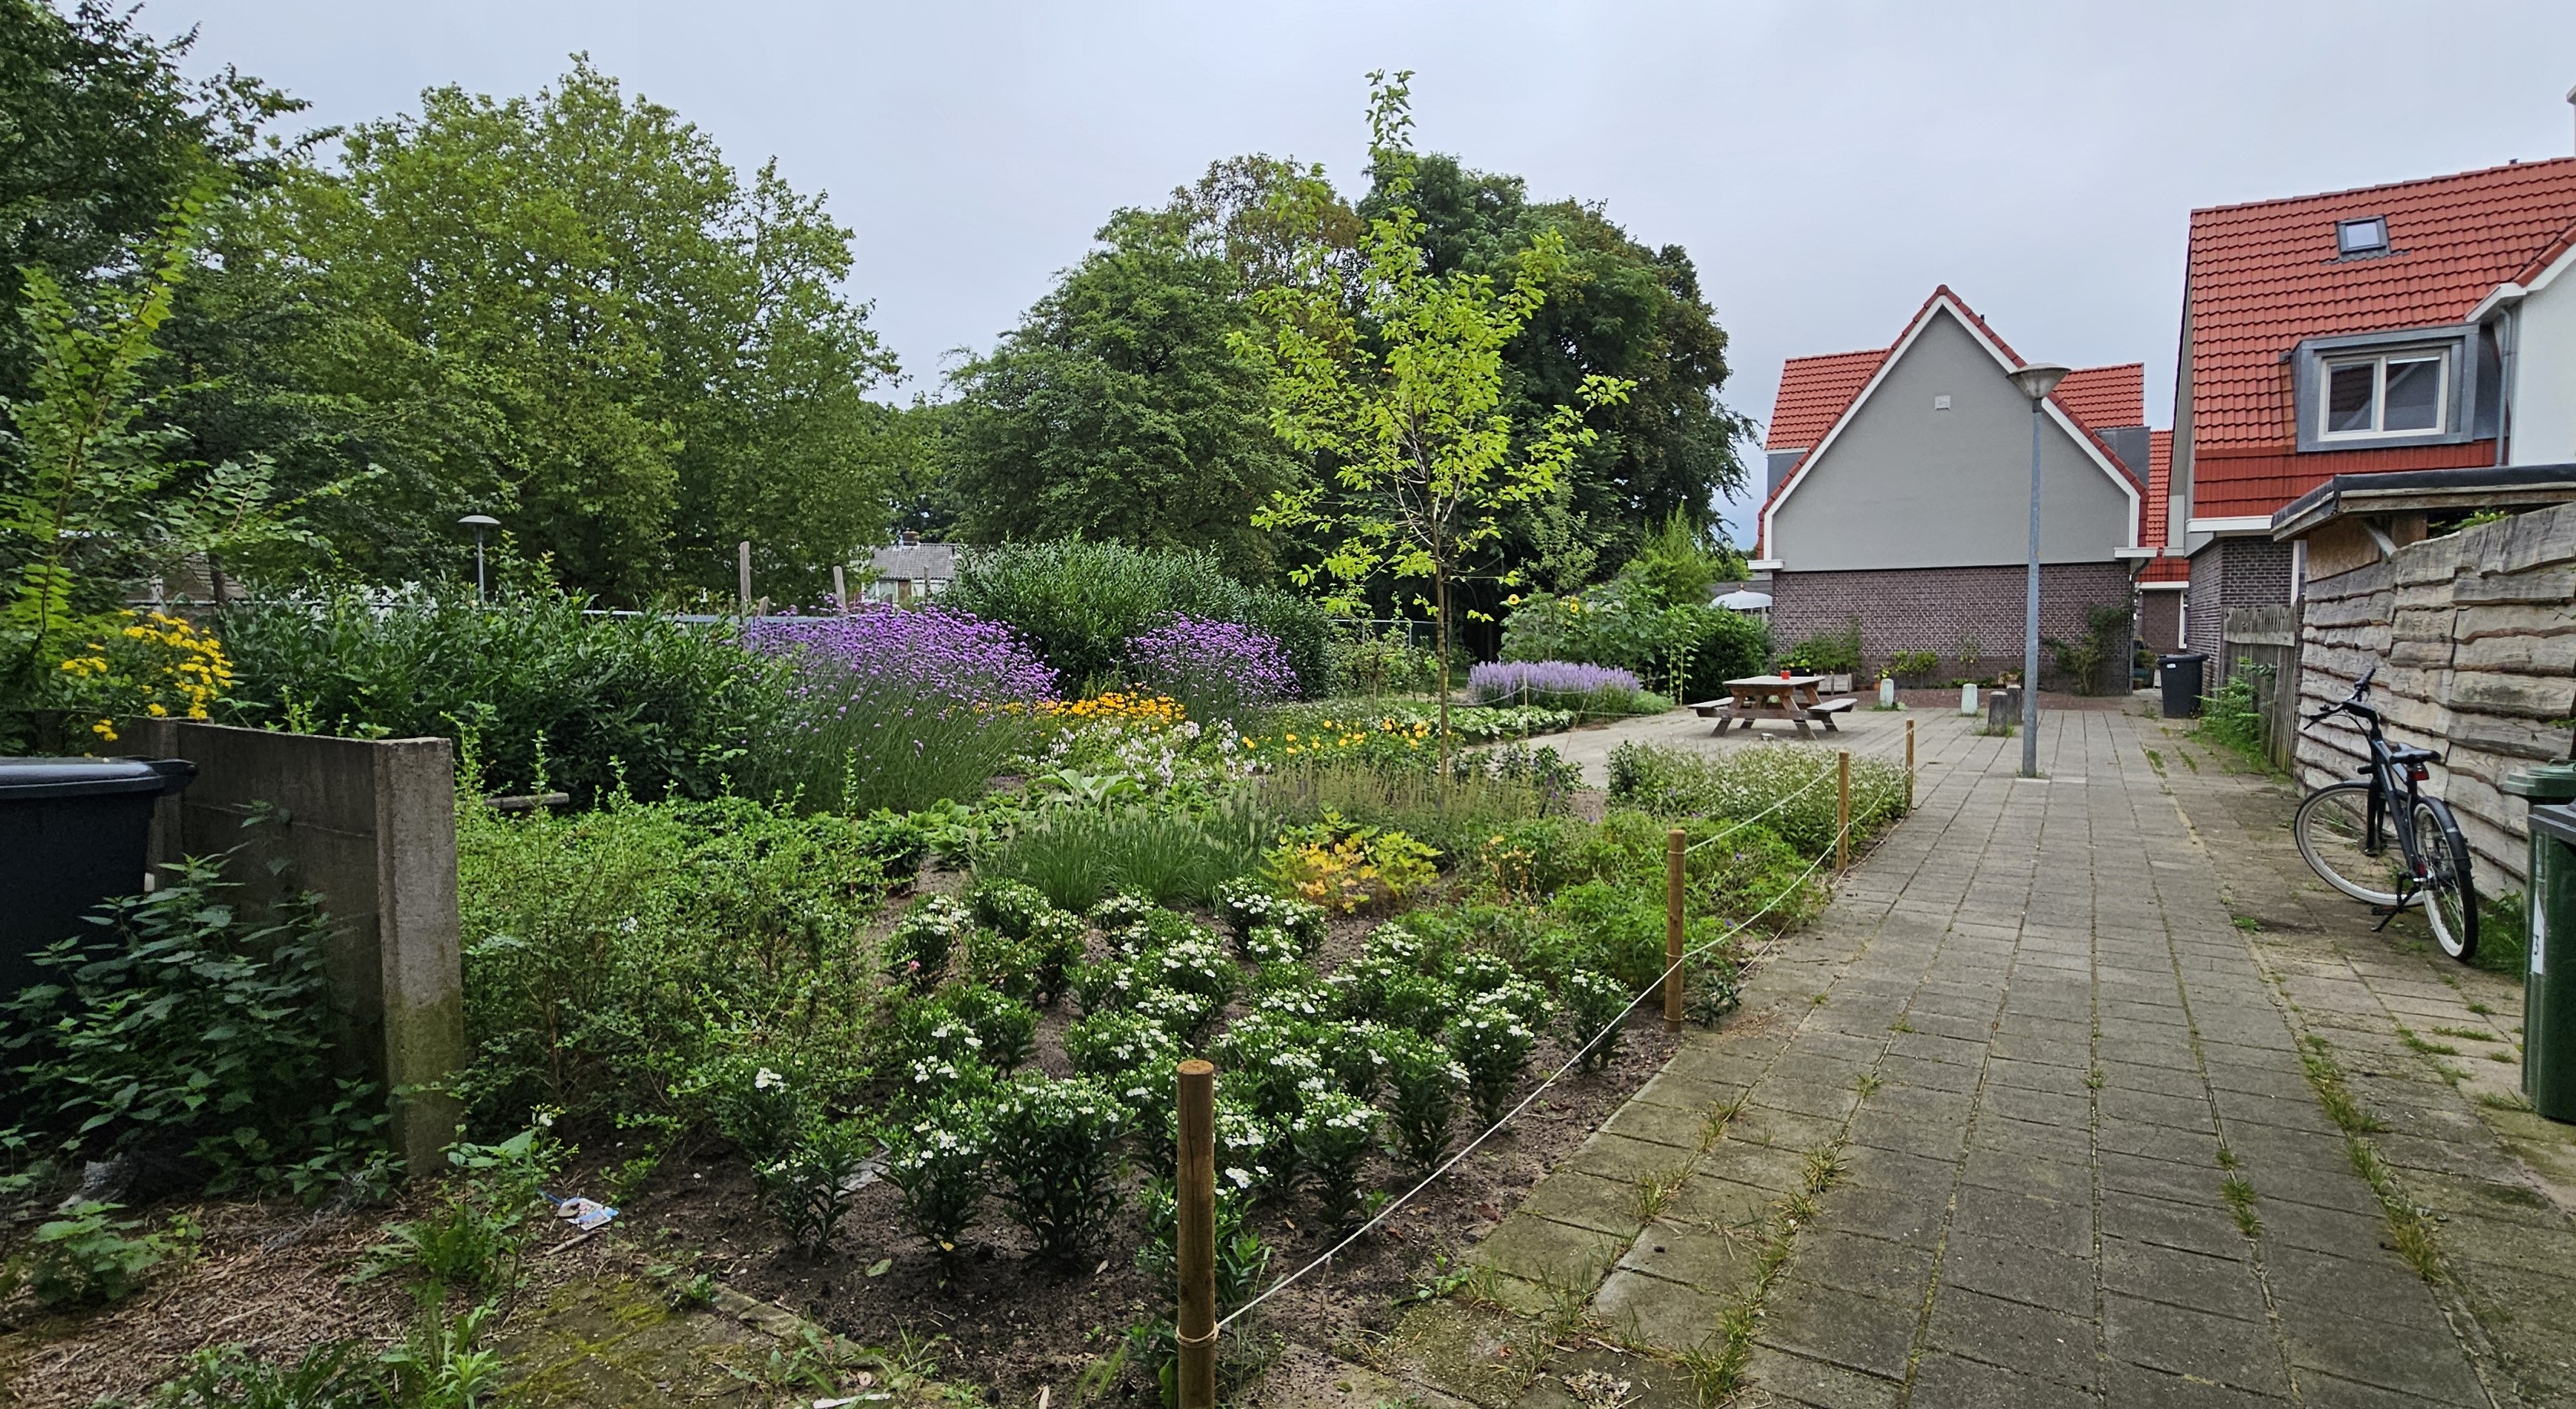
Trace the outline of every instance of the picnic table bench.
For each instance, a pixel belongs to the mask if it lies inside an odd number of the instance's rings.
[[[1856,698],[1820,699],[1818,689],[1825,676],[1765,675],[1726,681],[1728,696],[1691,705],[1698,717],[1717,720],[1714,733],[1722,733],[1739,720],[1749,732],[1757,719],[1769,719],[1792,724],[1801,737],[1813,737],[1808,726],[1810,720],[1822,723],[1828,732],[1837,732],[1835,717],[1856,707]]]

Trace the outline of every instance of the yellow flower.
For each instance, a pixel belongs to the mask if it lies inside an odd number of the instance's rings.
[[[150,716],[155,718],[166,717],[167,713],[166,707],[156,701],[146,706],[147,712]]]

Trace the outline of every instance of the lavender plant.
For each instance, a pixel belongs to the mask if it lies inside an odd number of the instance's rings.
[[[1553,660],[1480,663],[1469,670],[1469,693],[1480,704],[1565,709],[1584,715],[1627,715],[1661,707],[1663,702],[1644,695],[1635,673],[1613,667]]]
[[[1242,624],[1176,614],[1163,625],[1126,641],[1127,661],[1140,682],[1179,700],[1190,717],[1200,721],[1232,720],[1246,710],[1293,696],[1298,680],[1277,637]]]

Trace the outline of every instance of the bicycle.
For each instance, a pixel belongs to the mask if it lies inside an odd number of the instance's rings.
[[[2435,750],[2387,743],[2378,711],[2366,701],[2376,665],[2362,675],[2348,699],[2305,718],[2304,729],[2341,713],[2355,718],[2367,732],[2369,764],[2357,772],[2362,781],[2339,782],[2318,789],[2302,802],[2293,820],[2294,837],[2303,859],[2329,884],[2383,916],[2380,928],[2408,907],[2422,906],[2442,952],[2464,963],[2473,959],[2478,945],[2478,908],[2470,852],[2452,812],[2443,800],[2423,796],[2419,788],[2440,756]]]

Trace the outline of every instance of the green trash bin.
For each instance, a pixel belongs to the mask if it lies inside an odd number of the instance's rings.
[[[2530,811],[2531,873],[2527,895],[2529,920],[2524,1031],[2523,1089],[2538,1113],[2552,1120],[2576,1123],[2576,805],[2535,805]]]

